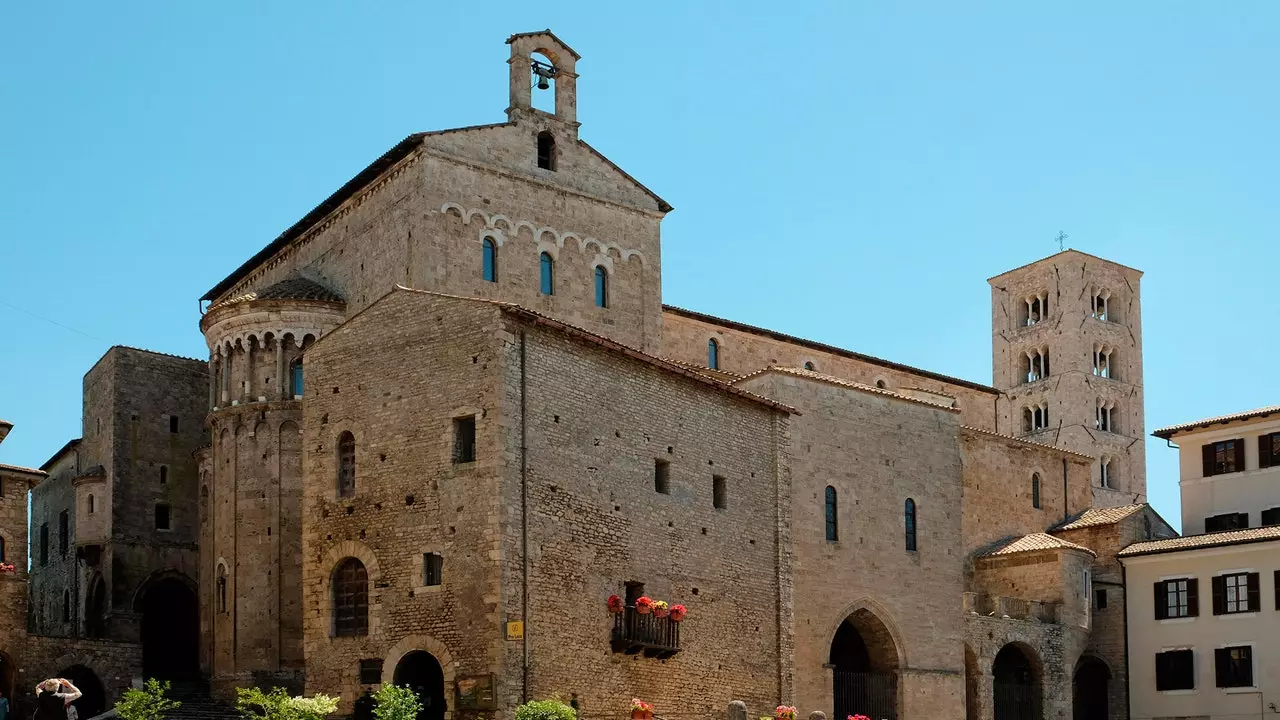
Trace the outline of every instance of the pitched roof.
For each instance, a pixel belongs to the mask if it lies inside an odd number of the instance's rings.
[[[993,557],[1046,550],[1065,549],[1083,551],[1096,557],[1096,553],[1084,546],[1044,533],[1034,533],[1019,537],[1011,537],[998,541],[985,551],[978,554],[977,557]]]
[[[335,291],[317,282],[293,273],[288,277],[259,291],[252,291],[210,306],[206,312],[231,305],[258,300],[301,300],[345,304],[345,298]]]
[[[772,339],[861,361],[904,372],[987,393],[998,395],[1000,391],[996,388],[898,363],[859,353],[849,350],[763,328],[721,318],[675,306],[663,304],[663,311],[669,313],[747,333],[768,337]]]
[[[1280,526],[1268,526],[1253,528],[1140,542],[1126,547],[1118,553],[1118,557],[1128,557],[1236,545],[1242,545],[1276,540],[1280,540]]]
[[[1142,275],[1144,274],[1141,270],[1104,258],[1071,248],[1068,248],[1060,252],[1000,273],[988,279],[988,283],[1009,274],[1046,261],[1051,260],[1060,256],[1070,254],[1074,254],[1111,264]]]
[[[82,438],[75,438],[70,440],[50,457],[47,461],[40,466],[40,471],[45,471],[66,453],[71,450],[79,446],[82,442]]]
[[[508,45],[518,38],[535,36],[540,35],[546,35],[552,38],[573,56],[575,60],[580,60],[581,56],[556,35],[548,28],[542,31],[536,31],[512,34],[506,41]]]
[[[769,366],[741,378],[735,383],[741,383],[769,373],[773,373],[790,375],[857,390],[868,393],[890,397],[894,399],[959,413],[959,409],[880,388],[804,369],[781,366]]]
[[[1169,439],[1174,435],[1188,430],[1206,428],[1216,424],[1222,424],[1237,421],[1266,417],[1280,412],[1280,405],[1274,405],[1243,412],[1215,417],[1167,427],[1155,430],[1151,435],[1165,439]]]
[[[0,471],[13,472],[43,477],[47,476],[47,473],[41,470],[22,466],[11,465],[3,463],[0,463]]]
[[[1089,508],[1069,519],[1054,526],[1050,530],[1073,530],[1091,527],[1110,525],[1118,522],[1142,510],[1146,505],[1142,503],[1122,506],[1103,508]]]
[[[1027,445],[1053,450],[1060,453],[1074,456],[1088,460],[1093,460],[1092,456],[1081,453],[1057,446],[1025,439],[972,426],[966,425],[961,425],[962,429],[977,433],[983,434]]]

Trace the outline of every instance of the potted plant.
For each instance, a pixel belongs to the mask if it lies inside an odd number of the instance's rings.
[[[636,611],[640,614],[647,615],[651,613],[653,609],[653,600],[646,596],[641,596],[636,600],[635,605]]]
[[[678,623],[682,621],[687,614],[687,608],[682,604],[677,604],[670,607],[669,611],[669,616],[672,622]]]
[[[775,710],[775,720],[796,720],[797,711],[796,707],[792,706],[779,705]]]
[[[653,705],[649,703],[644,702],[638,698],[633,698],[631,705],[631,714],[632,720],[651,720],[653,716]]]
[[[667,602],[659,600],[658,601],[654,601],[652,606],[654,615],[659,618],[664,618],[668,616],[669,610],[669,606]]]
[[[622,598],[615,594],[610,596],[607,601],[607,607],[609,612],[613,614],[620,614],[624,612],[625,608],[625,604]]]
[[[11,563],[7,564],[3,563],[0,563],[0,574],[12,573],[16,573],[16,569],[15,565]]]
[[[848,716],[847,720],[872,720],[867,716],[859,714],[853,715]]]

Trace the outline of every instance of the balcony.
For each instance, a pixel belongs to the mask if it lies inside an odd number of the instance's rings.
[[[654,615],[637,613],[634,606],[627,606],[624,612],[615,614],[611,642],[613,652],[629,654],[643,653],[645,657],[666,659],[680,652],[680,623],[672,621],[670,617],[660,618]]]
[[[1059,624],[1059,603],[1045,602],[970,592],[965,592],[963,596],[963,609],[966,614],[1036,622],[1048,624]]]

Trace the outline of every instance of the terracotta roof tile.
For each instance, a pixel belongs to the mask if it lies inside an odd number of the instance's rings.
[[[1145,503],[1105,508],[1089,508],[1070,519],[1051,528],[1051,530],[1072,530],[1114,524],[1130,516],[1146,507]]]
[[[1049,444],[1037,442],[972,426],[962,425],[962,429],[1024,444],[1053,450],[1066,454],[1090,460],[1094,459],[1091,456],[1087,455]]]
[[[1280,526],[1268,526],[1262,527],[1220,532],[1141,542],[1128,546],[1118,553],[1118,557],[1127,557],[1244,544],[1280,540]]]
[[[1205,419],[1158,429],[1153,432],[1152,436],[1168,439],[1177,433],[1193,429],[1206,428],[1212,425],[1269,416],[1280,412],[1280,404],[1248,411]]]
[[[1020,553],[1059,549],[1079,550],[1097,556],[1094,552],[1087,547],[1061,539],[1045,533],[1035,533],[1024,536],[1007,538],[996,543],[989,549],[979,554],[978,557],[988,557],[1005,556]]]
[[[279,282],[275,283],[260,291],[252,291],[218,303],[209,307],[205,312],[235,304],[259,300],[298,300],[345,304],[345,298],[322,284],[298,275],[292,275]]]
[[[44,471],[32,468],[1,463],[0,464],[0,471],[8,471],[40,476],[43,477],[48,475]]]

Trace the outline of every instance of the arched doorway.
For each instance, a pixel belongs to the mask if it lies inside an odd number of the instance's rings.
[[[1094,720],[1107,718],[1109,713],[1108,697],[1111,674],[1106,664],[1096,657],[1086,656],[1081,659],[1076,668],[1073,681],[1073,719],[1078,720]]]
[[[898,680],[899,659],[897,649],[892,636],[885,624],[869,610],[863,608],[854,612],[841,623],[832,640],[829,659],[833,674],[833,705],[836,719],[859,714],[878,719],[895,720],[899,715]]]
[[[183,575],[170,574],[150,580],[141,590],[135,608],[141,615],[141,636],[143,655],[143,672],[146,677],[179,681],[198,679],[199,670],[199,630],[198,605],[193,583]]]
[[[107,595],[105,583],[101,575],[96,575],[90,584],[90,589],[86,600],[85,623],[85,635],[90,638],[101,638],[105,636],[105,618]]]
[[[14,690],[17,677],[16,673],[17,669],[10,656],[0,651],[0,692],[3,692],[3,697],[8,698],[10,706],[10,717],[22,717],[15,706]]]
[[[1033,659],[1035,653],[1020,644],[1010,643],[1002,648],[996,656],[993,667],[994,720],[1041,720],[1041,675]]]
[[[83,665],[78,664],[63,669],[58,676],[67,679],[82,692],[82,696],[73,703],[81,720],[87,720],[106,711],[106,694],[103,686],[97,675],[90,669]]]
[[[406,686],[415,691],[422,706],[417,720],[443,720],[446,706],[443,669],[434,656],[427,651],[415,650],[404,655],[397,664],[394,672],[393,683],[398,686]]]

